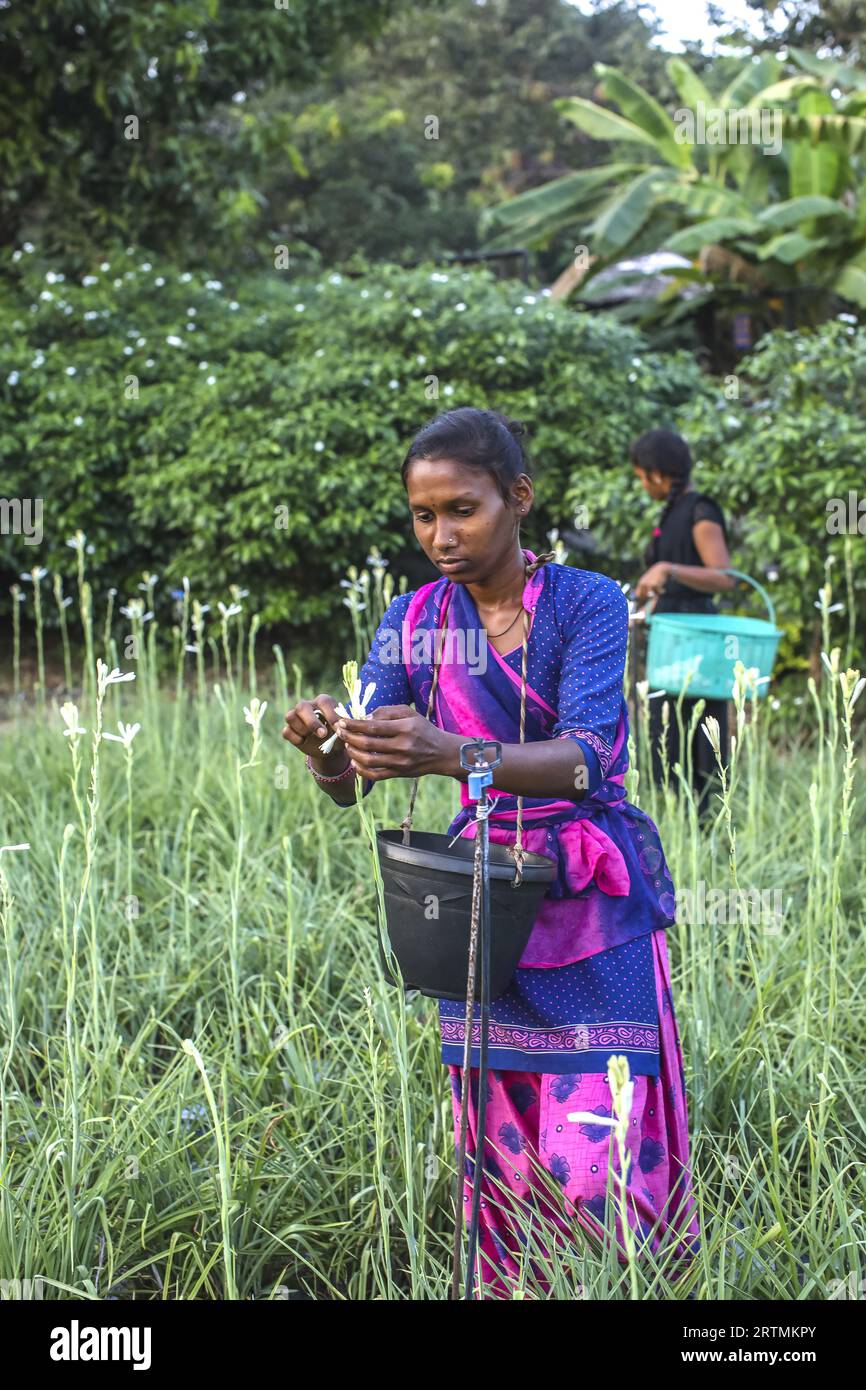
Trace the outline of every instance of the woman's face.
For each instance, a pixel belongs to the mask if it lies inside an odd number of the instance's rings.
[[[424,552],[443,574],[460,583],[478,583],[495,574],[515,559],[517,522],[529,511],[533,497],[533,485],[528,475],[523,474],[510,486],[511,504],[506,504],[491,474],[484,470],[467,467],[451,459],[442,458],[433,460],[413,459],[406,472],[407,497],[416,535]],[[449,555],[456,563],[441,563]]]
[[[673,479],[654,470],[648,472],[639,466],[633,465],[634,471],[646,492],[655,500],[662,500],[667,497]]]

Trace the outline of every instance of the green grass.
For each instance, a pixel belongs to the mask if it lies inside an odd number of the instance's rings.
[[[75,754],[56,705],[40,699],[13,714],[0,735],[0,844],[31,846],[0,857],[0,1279],[43,1279],[45,1298],[196,1299],[439,1299],[448,1297],[455,1161],[450,1090],[440,1056],[435,1000],[390,989],[380,976],[369,844],[356,807],[335,807],[280,735],[285,709],[314,688],[294,663],[288,685],[281,652],[251,692],[249,653],[233,638],[210,652],[225,659],[207,681],[202,652],[184,681],[157,680],[154,645],[142,641],[136,659],[108,658],[137,679],[105,689],[102,728],[140,721],[130,763],[121,744],[102,741],[94,761],[95,678],[78,701],[83,728]],[[746,700],[730,790],[712,828],[701,832],[689,803],[629,775],[628,794],[657,820],[676,887],[779,889],[785,906],[781,922],[679,922],[668,930],[676,1011],[684,1048],[693,1163],[704,1241],[689,1278],[671,1286],[664,1262],[642,1257],[630,1272],[576,1227],[573,1250],[550,1271],[555,1297],[727,1299],[822,1298],[862,1294],[864,1175],[864,826],[862,729],[847,749],[839,678],[830,674],[806,701],[812,727],[797,739],[768,730],[766,701]],[[421,781],[414,825],[444,831],[458,804],[456,783],[430,777]],[[408,781],[378,783],[364,805],[381,825],[398,826],[407,808]],[[243,712],[253,693],[268,701],[258,748]],[[648,766],[641,735],[633,752]]]

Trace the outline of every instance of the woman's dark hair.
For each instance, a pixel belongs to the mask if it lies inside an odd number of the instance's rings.
[[[461,407],[440,414],[421,428],[412,442],[403,462],[401,472],[404,488],[410,463],[415,459],[449,458],[467,466],[486,470],[492,475],[504,500],[509,501],[508,488],[522,472],[531,477],[530,467],[522,442],[527,430],[521,421],[510,419],[495,410]]]
[[[631,464],[649,473],[655,471],[672,478],[672,483],[658,525],[662,525],[689,481],[693,464],[692,457],[687,443],[679,434],[666,428],[655,428],[645,432],[630,445],[629,454]]]

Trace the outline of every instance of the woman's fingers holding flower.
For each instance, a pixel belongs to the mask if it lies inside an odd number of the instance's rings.
[[[340,719],[337,726],[350,757],[367,776],[417,776],[433,770],[433,765],[443,751],[444,732],[407,706],[392,706],[378,708],[372,717],[362,720]]]

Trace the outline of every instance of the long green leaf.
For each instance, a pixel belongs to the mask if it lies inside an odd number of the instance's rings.
[[[632,163],[618,162],[577,171],[522,193],[486,210],[482,220],[482,231],[497,231],[518,223],[525,224],[529,221],[541,222],[564,211],[577,212],[590,196],[613,186],[642,167]]]
[[[866,143],[866,118],[836,114],[785,113],[782,118],[782,134],[786,140],[807,142],[813,145],[829,144],[838,150],[855,153]]]
[[[733,80],[719,98],[718,105],[724,108],[736,108],[746,105],[754,95],[776,81],[781,70],[781,64],[774,55],[766,54],[749,62]]]
[[[781,102],[791,100],[808,91],[822,92],[822,88],[813,77],[803,74],[783,79],[768,86],[759,91],[746,102],[748,107],[757,107],[776,106]]]
[[[757,229],[755,220],[720,217],[699,222],[675,234],[665,242],[665,249],[687,256],[696,254],[704,245],[715,243],[731,241],[743,236],[754,235]]]
[[[843,167],[842,153],[829,139],[796,140],[791,152],[789,171],[790,190],[792,197],[816,195],[830,196],[837,192]],[[798,104],[799,115],[812,120],[816,118],[822,120],[832,113],[832,101],[828,94],[812,92],[800,97]]]
[[[783,201],[761,211],[756,216],[762,226],[778,230],[796,226],[803,221],[811,218],[831,216],[840,216],[850,221],[853,215],[841,201],[820,195],[805,195]]]
[[[689,145],[677,137],[677,129],[670,117],[656,100],[617,69],[601,63],[595,63],[594,70],[601,80],[605,96],[616,103],[626,118],[646,131],[652,138],[661,156],[669,163],[676,167],[685,168],[692,166],[693,160]]]
[[[610,141],[623,141],[645,145],[657,150],[657,141],[641,127],[609,110],[581,97],[570,97],[556,100],[553,105],[565,119],[569,120],[595,139]]]
[[[833,59],[822,59],[811,53],[790,45],[788,51],[792,59],[798,66],[820,79],[826,87],[841,86],[841,87],[866,88],[866,71],[839,62]]]
[[[751,217],[752,205],[740,193],[716,183],[709,179],[699,179],[692,181],[682,180],[670,185],[664,194],[667,200],[682,205],[693,219],[723,216],[735,216]]]
[[[699,76],[695,74],[685,61],[678,57],[673,57],[666,63],[666,71],[679,96],[689,109],[695,110],[700,102],[706,107],[713,106],[713,97]]]
[[[609,256],[622,250],[638,233],[646,222],[665,185],[665,176],[657,170],[651,170],[635,179],[607,203],[588,230],[591,250],[602,256]]]
[[[759,249],[757,257],[761,260],[776,259],[787,265],[793,264],[826,245],[826,238],[813,239],[798,232],[787,232],[773,238]]]

